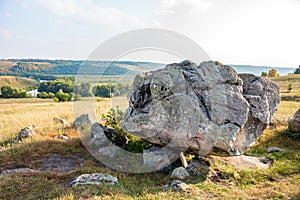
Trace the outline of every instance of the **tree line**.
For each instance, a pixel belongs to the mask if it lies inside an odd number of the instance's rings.
[[[125,95],[130,88],[129,84],[124,84],[113,82],[107,83],[103,83],[93,86],[89,83],[75,83],[75,78],[66,77],[54,80],[42,82],[38,87],[38,93],[37,97],[45,99],[54,99],[54,101],[64,101],[79,100],[83,97],[89,97],[94,96],[106,98]],[[26,89],[17,89],[10,86],[1,86],[1,93],[0,97],[5,98],[22,98],[31,97],[27,93]]]

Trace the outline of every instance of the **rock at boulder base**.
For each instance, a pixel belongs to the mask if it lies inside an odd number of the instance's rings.
[[[289,121],[288,127],[290,131],[295,133],[299,133],[300,136],[300,107],[295,113],[291,119]]]
[[[129,106],[125,114],[123,122],[123,129],[128,132],[138,136],[154,144],[183,150],[187,150],[191,153],[202,156],[209,154],[226,156],[235,155],[240,155],[255,143],[270,122],[279,105],[280,99],[280,89],[276,84],[267,79],[249,74],[243,74],[239,75],[230,67],[214,61],[203,62],[199,66],[189,61],[182,61],[184,62],[166,65],[164,69],[145,73],[136,76],[133,83],[132,90],[129,95]]]
[[[74,187],[78,186],[76,185],[81,185],[90,184],[99,185],[103,184],[112,185],[118,182],[118,180],[117,178],[110,175],[105,174],[101,173],[95,173],[93,174],[83,174],[81,175],[71,182],[71,185]]]
[[[188,178],[189,176],[189,172],[183,167],[179,167],[175,169],[174,169],[172,173],[171,178],[183,180]]]
[[[172,190],[177,192],[180,191],[190,191],[191,189],[188,185],[180,180],[172,180],[172,181],[168,183],[169,184],[163,186],[164,188],[168,188],[172,189]]]

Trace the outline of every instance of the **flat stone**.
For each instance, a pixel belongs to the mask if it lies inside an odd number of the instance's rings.
[[[87,185],[85,184],[100,185],[104,184],[108,185],[112,185],[116,183],[118,183],[118,179],[115,177],[107,174],[99,173],[95,173],[93,174],[83,174],[81,175],[71,182],[72,187],[75,187],[79,185]]]
[[[272,162],[272,161],[266,158],[262,157],[255,157],[242,155],[240,156],[226,157],[210,156],[209,158],[211,162],[220,162],[226,165],[231,165],[234,169],[239,170],[248,170],[263,169],[267,169],[271,166]]]
[[[284,152],[285,150],[286,149],[275,147],[270,147],[266,149],[266,153],[279,152]]]
[[[19,168],[15,169],[12,169],[3,171],[1,174],[2,175],[12,174],[17,173],[26,173],[41,172],[38,170],[36,170],[28,168]]]

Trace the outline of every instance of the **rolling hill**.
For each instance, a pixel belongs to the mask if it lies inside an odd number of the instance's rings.
[[[0,76],[17,76],[28,77],[37,79],[38,78],[46,80],[51,79],[55,79],[55,76],[68,75],[66,76],[79,74],[82,75],[122,75],[127,74],[134,75],[142,72],[154,70],[162,68],[166,65],[161,63],[147,62],[121,61],[89,61],[67,60],[57,60],[35,59],[9,59],[7,60],[0,60]],[[285,68],[266,66],[237,65],[228,64],[232,67],[239,73],[251,73],[260,76],[262,72],[267,72],[274,67],[280,75],[286,75],[294,71],[294,68]]]
[[[7,85],[11,86],[15,88],[25,88],[37,85],[38,83],[38,81],[32,79],[20,77],[12,76],[0,76],[0,87]]]

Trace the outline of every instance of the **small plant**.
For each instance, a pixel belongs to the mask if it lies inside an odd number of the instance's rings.
[[[289,83],[287,88],[289,93],[290,92],[292,92],[290,91],[294,88],[292,88],[292,84],[290,83]]]
[[[122,147],[126,150],[136,153],[142,153],[145,148],[152,146],[152,144],[141,139],[141,138],[128,133],[124,132],[122,128],[122,121],[124,116],[124,112],[117,107],[115,108],[117,109],[110,109],[110,111],[105,114],[102,115],[102,119],[106,121],[105,126],[110,126],[116,131],[116,135],[114,135],[110,138],[109,139],[115,144]],[[125,142],[125,144],[121,144],[120,145],[120,141],[123,143]]]

